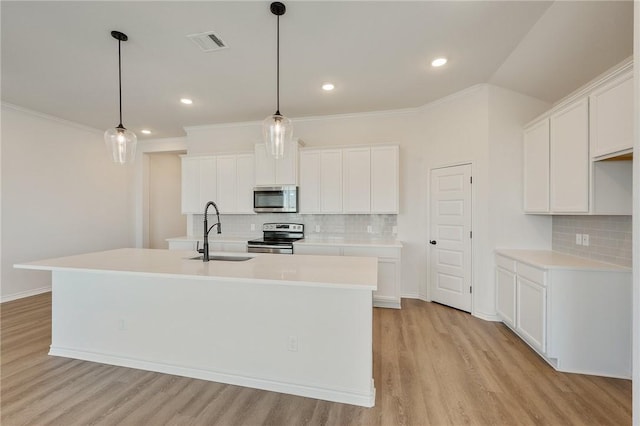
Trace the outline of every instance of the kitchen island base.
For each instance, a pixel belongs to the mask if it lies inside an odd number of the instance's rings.
[[[232,278],[211,280],[200,277],[134,274],[125,272],[52,269],[52,343],[48,354],[189,377],[368,407],[375,405],[375,391],[372,374],[372,290],[368,288],[341,288],[337,286],[299,285]]]

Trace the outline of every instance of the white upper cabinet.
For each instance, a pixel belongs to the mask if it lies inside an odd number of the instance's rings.
[[[524,213],[543,214],[629,215],[632,211],[632,179],[633,171],[631,158],[633,129],[632,72],[632,61],[627,61],[618,68],[586,85],[569,98],[559,104],[524,128]]]
[[[254,182],[253,171],[254,162],[252,154],[243,154],[239,155],[199,156],[190,157],[182,156],[182,214],[202,214],[207,201],[214,201],[222,214],[239,213],[253,213],[253,186]]]
[[[255,179],[254,154],[242,154],[236,156],[236,168],[237,174],[236,178],[237,200],[236,213],[254,214],[253,205],[253,191],[255,184]]]
[[[552,212],[575,213],[587,213],[589,209],[589,131],[588,98],[573,103],[551,115],[550,120],[550,208]]]
[[[343,154],[343,166],[344,184],[343,201],[345,213],[370,213],[371,209],[371,150],[368,146],[364,148],[352,148],[344,149]]]
[[[371,147],[371,213],[386,213],[394,214],[399,212],[399,150],[398,146]]]
[[[524,134],[524,211],[528,213],[544,213],[549,212],[549,119],[547,118],[526,128]]]
[[[314,149],[300,151],[300,213],[342,213],[342,149]]]
[[[301,213],[398,214],[399,196],[399,148],[396,144],[382,146],[367,146],[348,148],[305,149],[300,152],[300,209]]]
[[[298,185],[298,154],[299,142],[293,139],[285,150],[283,158],[277,160],[267,155],[265,145],[262,143],[255,145],[255,186],[270,186],[293,185]]]
[[[593,92],[590,96],[590,121],[591,157],[597,158],[633,148],[633,73],[629,71]]]

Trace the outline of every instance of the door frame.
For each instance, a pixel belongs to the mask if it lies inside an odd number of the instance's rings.
[[[427,223],[427,227],[424,242],[426,249],[426,259],[425,263],[426,267],[426,301],[432,302],[432,288],[433,284],[431,276],[431,260],[432,248],[429,242],[429,235],[431,231],[432,220],[431,213],[431,179],[432,171],[435,170],[466,165],[471,166],[471,175],[473,178],[474,172],[474,162],[471,160],[440,164],[429,168],[427,174],[427,201],[426,205]],[[475,268],[476,248],[475,239],[471,237],[471,261],[470,280],[472,288],[476,288],[474,274]],[[476,218],[474,214],[475,208],[475,185],[471,184],[471,225],[472,233],[476,226]],[[474,315],[475,298],[477,293],[472,291],[471,298],[471,314]]]
[[[156,139],[138,142],[137,152],[135,160],[133,192],[134,228],[134,247],[139,248],[147,248],[149,245],[149,154],[158,153],[168,153],[172,152],[181,153],[187,153],[186,137],[178,138]]]

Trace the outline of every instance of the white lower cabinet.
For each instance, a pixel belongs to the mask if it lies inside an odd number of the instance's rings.
[[[553,266],[533,266],[526,256],[505,257],[506,250],[495,256],[496,312],[502,321],[558,371],[631,379],[631,338],[632,308],[631,304],[632,288],[631,271],[621,267],[594,262],[595,266],[585,266],[590,260],[571,261],[570,256],[560,255],[563,259],[570,259],[566,265],[557,262],[557,256],[551,262]],[[539,253],[532,256],[539,258]]]
[[[543,285],[519,276],[517,279],[517,298],[516,309],[517,315],[516,328],[520,334],[527,340],[529,344],[539,351],[544,353],[546,350],[546,338],[545,334],[546,324],[546,290]]]
[[[320,255],[378,257],[378,287],[373,296],[373,306],[377,307],[401,309],[400,287],[401,283],[401,248],[396,246],[390,247],[384,247],[348,246],[321,244],[299,243],[294,243],[294,254]]]

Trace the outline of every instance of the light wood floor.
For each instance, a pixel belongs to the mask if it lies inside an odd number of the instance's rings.
[[[49,356],[51,295],[44,294],[1,305],[1,422],[2,426],[25,425],[203,425],[442,425],[452,424],[507,425],[631,424],[631,381],[558,373],[550,367],[503,325],[480,320],[461,312],[435,304],[404,299],[402,310],[374,309],[374,375],[377,392],[376,406],[370,409],[168,375]]]

